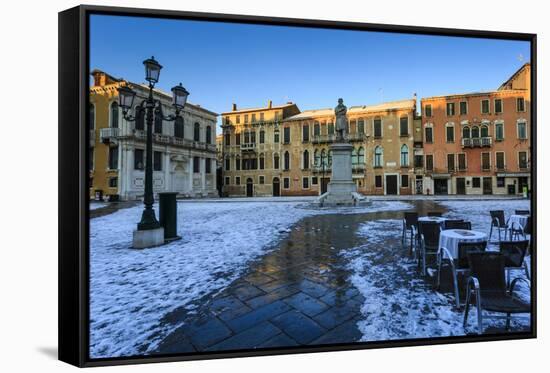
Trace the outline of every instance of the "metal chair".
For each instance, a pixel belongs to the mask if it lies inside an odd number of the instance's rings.
[[[457,308],[460,307],[460,303],[458,283],[458,274],[464,274],[470,271],[467,254],[477,252],[485,252],[487,245],[486,241],[472,243],[468,242],[459,242],[458,247],[458,258],[455,260],[446,247],[440,248],[440,255],[438,255],[438,264],[437,287],[438,290],[440,286],[441,269],[443,261],[447,261],[451,268],[453,283],[454,294]]]
[[[530,280],[530,276],[528,266],[525,260],[529,247],[529,240],[525,240],[517,241],[501,241],[499,245],[500,253],[504,255],[505,259],[506,281],[507,285],[511,284],[510,283],[510,275],[511,271],[516,270],[522,270],[525,272],[527,279]]]
[[[470,268],[470,277],[468,278],[464,316],[463,327],[466,328],[468,321],[468,316],[472,294],[474,297],[477,310],[478,324],[478,334],[482,334],[483,330],[483,311],[499,313],[505,313],[507,316],[484,316],[492,318],[506,318],[506,330],[509,330],[511,315],[521,313],[530,313],[531,309],[530,304],[513,296],[513,292],[518,281],[525,281],[529,287],[529,282],[522,278],[516,278],[512,283],[509,290],[506,285],[505,274],[505,267],[506,259],[504,255],[500,253],[486,251],[482,253],[472,253],[468,254],[468,260]]]
[[[530,215],[530,210],[515,210],[515,214],[518,215]]]
[[[442,217],[443,212],[430,211],[432,212],[428,212],[427,215],[429,217]]]
[[[491,212],[490,210],[491,220],[491,224],[489,237],[489,241],[491,241],[494,226],[498,230],[499,242],[501,241],[501,230],[504,230],[504,237],[506,238],[508,227],[507,221],[505,219],[504,211],[502,210],[492,210]]]
[[[471,222],[466,221],[462,220],[446,220],[444,223],[444,228],[445,230],[452,229],[458,229],[471,230]]]
[[[417,212],[405,212],[404,215],[403,221],[402,242],[402,246],[404,246],[406,242],[407,231],[410,231],[410,246],[409,255],[412,256],[413,252],[413,246],[416,239],[416,235],[418,223],[418,216],[419,216]]]
[[[523,240],[527,239],[527,235],[531,235],[531,230],[532,226],[531,223],[531,218],[532,217],[528,216],[527,221],[524,227],[518,224],[513,223],[511,227],[509,227],[509,230],[510,240],[514,240],[514,238],[519,239],[520,235],[523,236]]]
[[[420,249],[419,266],[421,262],[422,271],[422,275],[426,276],[426,256],[435,256],[437,261],[435,263],[439,262],[438,255],[439,257],[439,238],[441,230],[440,224],[436,222],[419,222],[418,225],[419,245]]]

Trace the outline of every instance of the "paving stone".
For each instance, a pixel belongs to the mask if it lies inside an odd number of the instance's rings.
[[[294,282],[282,280],[275,280],[268,283],[256,286],[258,287],[258,288],[267,293],[278,289],[284,287],[288,286],[294,283]]]
[[[296,288],[290,287],[284,287],[273,291],[269,293],[246,301],[247,305],[253,308],[258,308],[265,305],[273,302],[277,300],[285,298],[299,292]]]
[[[285,303],[286,302],[296,309],[311,317],[316,315],[322,312],[328,308],[328,306],[322,302],[302,292],[296,294],[284,299]]]
[[[210,311],[216,316],[220,319],[224,321],[228,321],[249,312],[252,309],[234,296],[228,296],[226,297],[217,299],[212,302],[210,306]]]
[[[292,308],[283,301],[276,301],[251,311],[245,314],[227,322],[230,328],[237,333],[247,329],[260,323],[268,320],[282,313],[289,311]]]
[[[258,296],[264,294],[264,292],[252,285],[248,284],[246,285],[239,286],[231,290],[230,293],[235,296],[240,300],[244,301]]]
[[[203,350],[207,347],[227,338],[232,334],[231,330],[227,327],[218,319],[214,317],[205,319],[197,321],[197,323],[186,326],[186,332],[188,335],[190,340],[198,350]]]
[[[357,319],[352,319],[337,327],[324,334],[320,337],[311,342],[310,345],[327,344],[350,343],[354,342],[359,341],[363,334],[358,330],[357,325]]]
[[[332,307],[318,315],[317,315],[312,318],[318,323],[327,329],[331,329],[358,315],[360,311],[360,305],[356,302],[348,299],[348,302]]]
[[[346,303],[350,298],[356,297],[359,293],[357,289],[353,287],[352,288],[348,287],[341,287],[341,288],[330,291],[321,297],[320,300],[328,305],[333,306]]]
[[[179,353],[194,352],[196,351],[194,347],[188,338],[185,334],[186,327],[182,326],[177,329],[166,337],[159,345],[156,352],[161,353]]]
[[[306,279],[302,281],[296,286],[305,293],[315,298],[318,298],[322,296],[328,292],[329,290],[328,288],[316,282],[311,281]]]
[[[209,351],[232,350],[256,348],[260,346],[263,343],[269,340],[275,336],[281,334],[281,330],[268,322],[263,322],[255,326],[237,334],[212,346],[207,349]]]
[[[285,347],[289,347],[298,346],[299,344],[294,340],[285,334],[281,333],[263,343],[258,346],[260,348],[266,348]]]
[[[274,278],[267,275],[257,272],[252,273],[252,274],[245,277],[245,280],[250,283],[256,286],[260,285],[265,284],[274,280]]]
[[[283,332],[301,344],[306,344],[319,337],[327,331],[302,313],[296,310],[293,310],[274,317],[271,321],[273,324],[283,330]]]

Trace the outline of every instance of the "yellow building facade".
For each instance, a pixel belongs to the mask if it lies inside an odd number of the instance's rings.
[[[224,138],[223,143],[223,194],[227,196],[292,196],[319,195],[325,192],[330,179],[332,163],[330,145],[335,139],[334,123],[335,118],[333,109],[308,110],[301,113],[294,103],[273,107],[270,101],[267,107],[242,110],[237,110],[235,104],[231,112],[222,113]],[[378,105],[353,106],[348,109],[348,138],[354,147],[352,155],[353,178],[362,194],[411,194],[415,192],[413,159],[415,152],[414,145],[416,98],[407,100],[383,103]]]

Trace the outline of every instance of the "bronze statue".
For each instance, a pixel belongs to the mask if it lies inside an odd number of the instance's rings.
[[[337,135],[336,140],[339,141],[345,141],[345,134],[347,130],[347,119],[346,115],[347,111],[347,107],[343,103],[343,99],[339,97],[338,104],[334,110],[336,118],[336,131]]]

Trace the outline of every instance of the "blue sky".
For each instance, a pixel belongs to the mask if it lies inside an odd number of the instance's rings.
[[[264,106],[270,98],[276,105],[292,100],[302,110],[336,106],[338,97],[342,97],[346,106],[375,104],[379,102],[410,98],[416,92],[419,97],[495,89],[530,58],[529,42],[469,38],[447,37],[257,25],[252,25],[114,16],[92,15],[90,25],[90,67],[103,70],[114,76],[137,82],[144,82],[143,60],[153,55],[163,66],[158,87],[168,92],[172,86],[180,82],[190,91],[189,101],[218,113],[231,110],[231,103],[236,102],[240,108]]]

